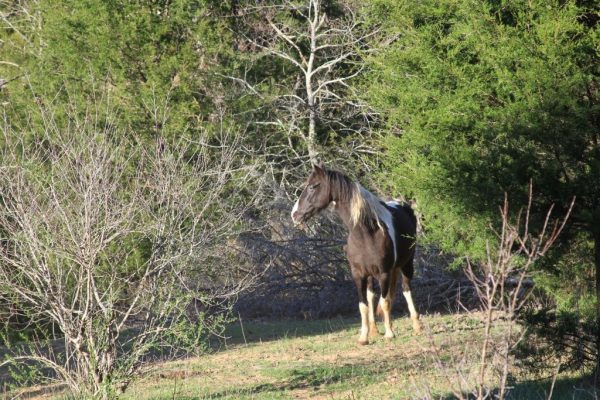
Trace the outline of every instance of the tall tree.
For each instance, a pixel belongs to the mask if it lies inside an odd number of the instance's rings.
[[[20,112],[29,106],[32,95],[38,97],[40,101],[67,104],[71,108],[79,106],[83,111],[100,89],[106,88],[113,98],[112,104],[119,109],[121,127],[147,137],[155,135],[179,136],[185,131],[192,134],[214,122],[221,100],[219,80],[214,73],[215,69],[227,71],[233,54],[232,39],[228,20],[219,18],[221,14],[229,12],[229,3],[193,1],[148,1],[98,0],[16,1],[2,1],[1,23],[4,29],[1,33],[3,61],[0,65],[0,76],[6,83],[1,94],[6,109],[20,116],[12,121],[18,123],[27,119]]]
[[[504,191],[514,197],[520,195],[524,205],[527,182],[532,179],[536,193],[535,209],[544,211],[550,202],[559,207],[569,204],[571,196],[578,197],[568,232],[556,250],[566,256],[577,243],[592,243],[594,249],[575,265],[564,257],[548,267],[547,272],[556,277],[554,284],[566,293],[565,282],[579,282],[583,293],[593,294],[588,285],[595,271],[596,290],[595,315],[600,322],[600,161],[600,71],[597,3],[581,1],[493,1],[419,2],[378,0],[371,2],[373,15],[384,22],[397,39],[371,60],[374,70],[367,89],[372,102],[385,112],[393,135],[389,137],[387,163],[395,187],[415,197],[426,220],[429,238],[442,244],[445,249],[477,258],[484,256],[486,231]]]
[[[288,0],[281,2],[267,2],[258,6],[251,4],[243,7],[242,29],[237,30],[246,42],[245,50],[256,51],[257,57],[248,60],[250,74],[231,78],[244,84],[252,94],[260,97],[262,106],[270,109],[270,114],[264,116],[263,125],[269,125],[282,132],[282,140],[288,142],[297,159],[306,157],[313,162],[322,157],[334,158],[324,150],[331,148],[343,148],[341,158],[356,157],[369,147],[366,141],[372,134],[368,129],[374,118],[372,111],[358,96],[353,85],[355,79],[363,73],[362,57],[368,50],[367,42],[374,30],[368,30],[361,16],[356,13],[358,6],[351,1],[309,0]],[[266,76],[260,72],[269,71]]]

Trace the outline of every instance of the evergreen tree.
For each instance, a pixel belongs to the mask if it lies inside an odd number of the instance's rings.
[[[2,93],[5,108],[16,117],[13,121],[17,124],[27,120],[26,113],[33,97],[44,103],[50,102],[84,110],[101,91],[111,96],[111,103],[119,113],[119,122],[121,127],[137,136],[152,137],[160,132],[164,136],[176,136],[206,128],[222,97],[214,70],[226,71],[229,67],[233,52],[229,21],[218,16],[229,12],[230,4],[199,1],[187,1],[61,0],[57,1],[40,1],[8,2],[4,4],[3,58],[6,62],[0,65],[0,76],[8,81]]]
[[[429,238],[447,250],[476,259],[484,256],[488,225],[494,222],[504,192],[525,204],[527,183],[532,180],[536,195],[534,207],[542,213],[552,202],[559,209],[568,205],[574,195],[577,199],[568,234],[563,236],[563,245],[556,248],[559,257],[546,266],[545,283],[567,308],[600,318],[600,121],[598,6],[595,2],[555,1],[485,1],[421,2],[377,0],[371,3],[371,12],[397,39],[371,60],[374,71],[367,87],[369,97],[387,116],[390,132],[387,162],[393,188],[415,197],[425,218]],[[596,305],[592,299],[594,269],[596,278]]]

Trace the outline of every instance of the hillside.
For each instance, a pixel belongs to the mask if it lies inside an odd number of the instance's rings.
[[[173,362],[153,364],[145,371],[144,377],[132,386],[122,398],[130,400],[161,399],[365,399],[455,398],[451,391],[458,383],[451,369],[459,369],[466,382],[472,379],[475,371],[477,350],[482,334],[481,316],[477,314],[451,314],[425,317],[429,333],[421,336],[413,336],[408,318],[398,319],[395,325],[398,336],[389,342],[380,337],[368,346],[362,347],[355,344],[358,322],[356,318],[306,321],[254,321],[230,326],[227,333],[228,339],[217,345],[206,355]],[[511,399],[546,399],[551,385],[551,380],[522,368],[515,380]],[[589,386],[574,377],[559,376],[553,391],[553,399],[594,399]],[[46,399],[65,397],[60,391],[52,393],[49,389],[35,388],[23,393],[25,397]]]

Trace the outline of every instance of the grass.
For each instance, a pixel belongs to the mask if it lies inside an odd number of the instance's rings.
[[[356,342],[359,325],[357,318],[308,321],[255,321],[233,324],[226,333],[227,340],[215,344],[210,353],[201,357],[150,365],[141,379],[135,382],[121,398],[128,400],[167,399],[369,399],[402,399],[431,397],[445,399],[455,398],[450,394],[457,381],[447,378],[457,368],[467,380],[473,382],[477,363],[476,347],[481,342],[482,324],[477,315],[443,315],[424,318],[429,334],[413,337],[410,321],[405,317],[395,320],[396,338],[388,342],[381,336],[367,346],[359,346]],[[550,380],[531,381],[533,374],[522,370],[513,383],[512,399],[546,399],[550,386]],[[594,398],[577,377],[559,376],[554,391],[554,399],[590,399]],[[53,397],[47,394],[41,398]]]
[[[231,326],[226,335],[230,338],[205,357],[157,366],[150,371],[145,378],[132,386],[124,398],[131,400],[158,399],[276,399],[320,398],[363,399],[369,398],[390,399],[421,398],[427,396],[450,399],[454,382],[446,378],[449,372],[443,368],[457,365],[463,376],[473,378],[477,363],[476,352],[471,351],[481,342],[482,324],[477,315],[445,315],[425,318],[430,334],[414,337],[409,319],[401,317],[395,321],[396,338],[389,342],[380,337],[367,346],[358,346],[356,342],[359,325],[356,318],[310,321],[248,322]],[[524,372],[521,383],[515,384],[513,399],[545,399],[550,386],[550,381],[528,381],[528,374]],[[554,399],[572,398],[578,380],[564,377],[556,382]],[[582,390],[579,399],[587,393]]]

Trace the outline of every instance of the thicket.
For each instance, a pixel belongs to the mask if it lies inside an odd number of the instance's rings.
[[[526,204],[528,182],[532,180],[536,194],[532,208],[532,223],[539,226],[548,207],[553,204],[564,212],[573,195],[577,198],[570,223],[549,256],[534,264],[537,291],[550,302],[531,311],[530,322],[543,321],[540,331],[547,331],[549,319],[553,321],[550,336],[572,350],[573,360],[595,361],[594,357],[582,356],[580,338],[596,333],[600,314],[600,178],[600,121],[598,3],[581,1],[558,2],[532,1],[431,2],[373,1],[369,12],[394,41],[370,59],[371,71],[366,88],[371,104],[384,112],[390,134],[385,138],[386,160],[382,175],[390,179],[389,189],[415,198],[423,216],[427,239],[448,251],[471,260],[485,260],[486,246],[492,233],[488,228],[499,223],[494,214],[505,192],[515,202]]]
[[[436,1],[348,0],[264,1],[165,0],[132,2],[123,0],[0,1],[0,99],[4,121],[2,137],[2,244],[7,249],[27,236],[14,225],[21,188],[47,207],[54,200],[46,190],[69,181],[54,173],[80,178],[87,159],[82,157],[88,140],[111,156],[108,168],[123,168],[114,198],[123,204],[139,194],[141,200],[165,188],[187,199],[189,218],[181,216],[181,229],[190,229],[198,215],[194,207],[207,207],[198,223],[210,239],[210,256],[192,264],[179,264],[186,279],[201,282],[196,289],[232,284],[232,277],[257,276],[264,270],[249,260],[259,260],[275,276],[301,276],[304,266],[281,247],[299,238],[281,221],[312,161],[319,158],[359,179],[376,192],[413,199],[423,222],[423,241],[453,255],[458,266],[467,258],[473,263],[484,262],[493,236],[488,228],[500,226],[497,210],[507,192],[513,205],[527,203],[530,180],[536,194],[531,209],[531,229],[541,226],[551,203],[556,215],[564,214],[573,195],[577,198],[571,217],[551,252],[531,266],[537,299],[528,316],[533,325],[579,357],[582,337],[590,361],[597,361],[600,281],[600,123],[598,4],[593,1]],[[126,261],[120,267],[140,278],[154,255],[146,227],[166,204],[137,201],[147,215],[121,240]],[[1,287],[4,321],[13,325],[17,311],[20,326],[34,319],[24,303],[17,302],[9,284]],[[73,187],[64,187],[62,205],[75,214],[66,223],[84,216]],[[76,269],[68,251],[50,257],[54,265]],[[89,265],[102,270],[114,249],[109,245]],[[173,178],[158,189],[150,184],[170,164]],[[339,249],[325,237],[326,259],[339,264]],[[81,293],[70,277],[62,282],[62,293]],[[40,332],[56,326],[59,337],[69,328],[44,319]],[[1,270],[10,272],[15,253],[5,253]],[[116,310],[131,300],[129,295],[112,297]],[[37,226],[47,241],[57,233],[44,224]],[[193,170],[201,175],[208,186],[196,187]],[[210,268],[225,267],[231,274],[223,277]],[[266,248],[278,248],[276,254],[257,257]],[[262,243],[260,250],[246,248],[247,242]],[[177,163],[169,164],[159,154],[170,154]],[[230,221],[226,230],[220,230],[218,221]],[[78,315],[78,307],[60,311]],[[187,191],[181,192],[172,182],[180,182]],[[149,165],[144,155],[159,157]],[[217,244],[227,243],[228,251],[218,250]]]

